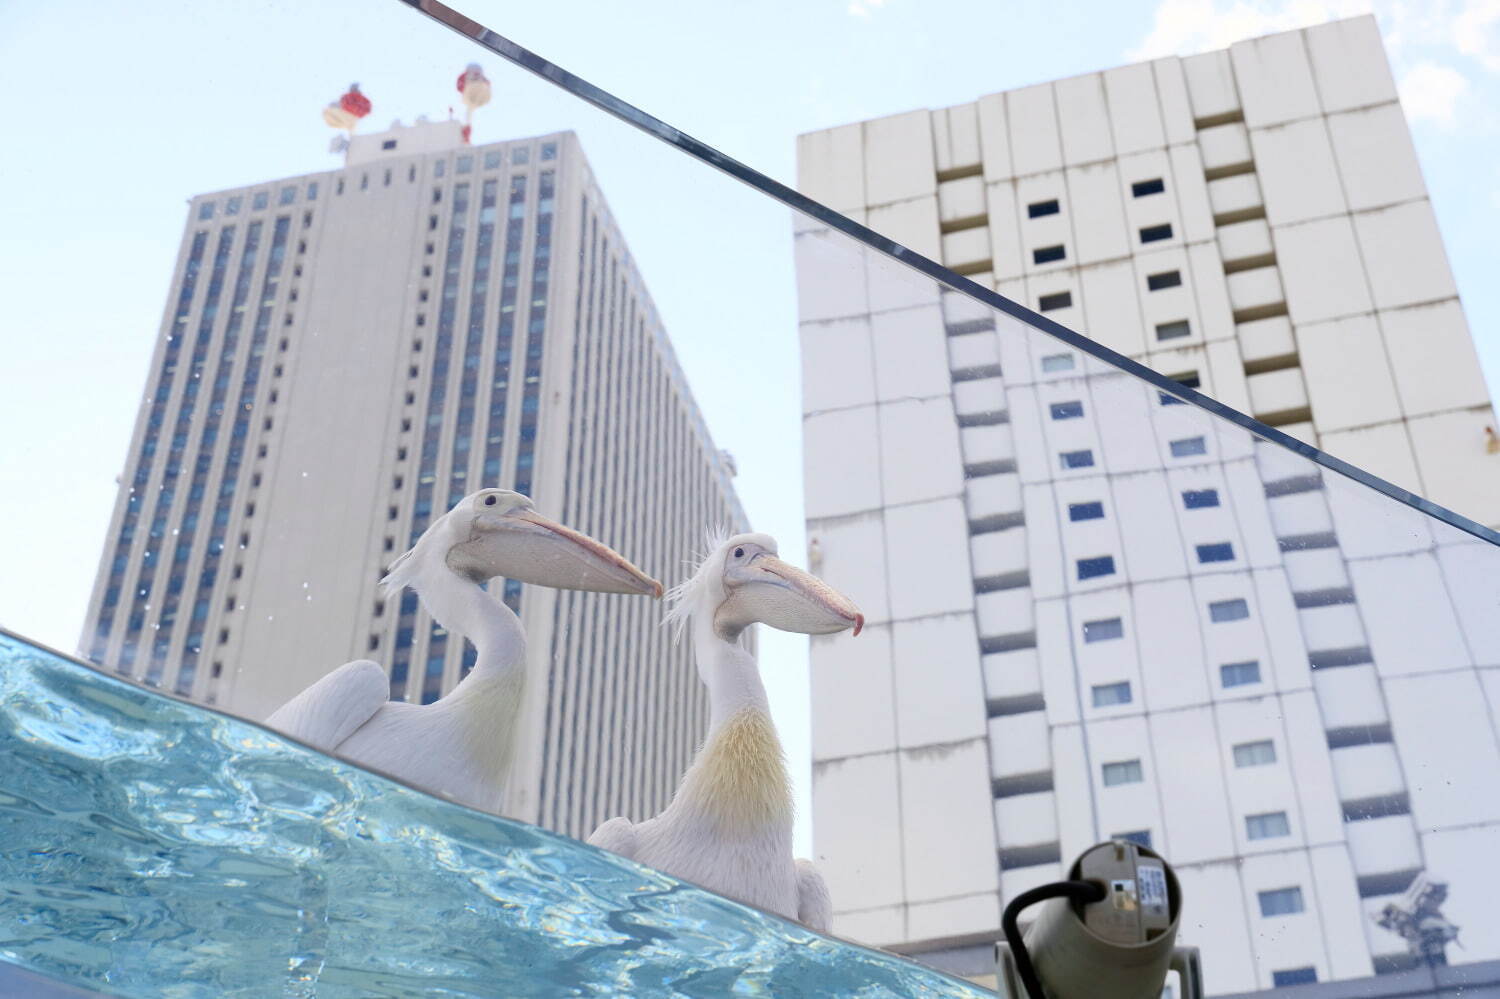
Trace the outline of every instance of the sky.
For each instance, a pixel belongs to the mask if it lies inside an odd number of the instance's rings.
[[[660,311],[716,443],[736,456],[739,492],[755,527],[778,537],[783,553],[802,563],[800,393],[789,215],[784,209],[510,67],[396,2],[185,2],[20,4],[0,2],[0,119],[6,132],[0,171],[0,563],[0,624],[68,652],[75,648],[181,239],[185,199],[199,193],[338,166],[319,110],[357,79],[375,106],[365,130],[448,112],[462,65],[479,60],[494,83],[495,99],[475,123],[475,142],[575,128]],[[874,116],[969,102],[984,94],[1149,58],[1221,48],[1238,39],[1373,11],[1379,20],[1456,279],[1491,387],[1500,386],[1500,291],[1493,280],[1493,233],[1500,230],[1500,0],[1145,0],[1018,3],[959,0],[768,0],[755,4],[579,0],[524,4],[466,0],[456,5],[491,28],[777,179],[795,185],[795,135]],[[797,782],[799,850],[808,852],[806,640],[763,633],[762,666]]]

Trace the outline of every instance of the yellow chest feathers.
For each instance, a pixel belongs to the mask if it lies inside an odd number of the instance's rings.
[[[792,803],[783,751],[771,719],[762,711],[746,710],[733,716],[711,737],[685,776],[680,793],[709,817],[726,826],[751,827],[792,819]]]

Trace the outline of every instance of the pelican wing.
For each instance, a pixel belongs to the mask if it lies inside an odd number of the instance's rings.
[[[587,842],[592,845],[630,859],[635,859],[637,847],[637,831],[635,825],[624,817],[616,817],[605,822],[590,835]]]
[[[382,667],[372,660],[356,660],[337,668],[300,693],[266,719],[265,725],[330,753],[371,718],[390,698],[389,681]]]
[[[811,930],[827,934],[831,921],[831,900],[825,881],[811,862],[804,859],[799,859],[795,862],[797,878],[798,900],[797,919]]]

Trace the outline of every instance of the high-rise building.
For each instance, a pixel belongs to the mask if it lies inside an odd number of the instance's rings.
[[[394,698],[430,703],[458,682],[472,663],[473,649],[436,627],[410,591],[388,598],[377,588],[386,566],[457,500],[480,487],[507,487],[530,495],[542,511],[611,545],[651,573],[671,583],[713,523],[745,524],[726,459],[714,448],[650,298],[573,133],[471,147],[451,120],[354,137],[342,168],[192,198],[171,293],[86,623],[82,649],[92,661],[183,695],[258,719],[343,661],[369,657],[388,665]],[[614,814],[649,816],[666,804],[705,727],[707,705],[688,652],[658,626],[661,608],[651,600],[508,584],[498,594],[522,616],[531,668],[507,813],[578,836]]]
[[[1453,961],[1500,958],[1490,907],[1500,879],[1486,852],[1500,834],[1500,659],[1493,546],[1424,518],[1105,366],[1011,318],[886,264],[867,270],[840,240],[804,221],[796,236],[804,384],[807,526],[828,578],[866,610],[868,639],[812,643],[814,850],[833,891],[836,932],[976,975],[991,967],[1003,903],[1027,888],[1058,879],[1087,845],[1116,836],[1151,843],[1177,867],[1190,907],[1182,937],[1202,948],[1209,990],[1218,994],[1370,975],[1408,965],[1407,944],[1370,918],[1422,873],[1452,883],[1444,914],[1460,927],[1486,927]],[[1166,375],[1487,525],[1500,524],[1500,457],[1490,445],[1495,419],[1373,17],[1254,39],[1192,58],[1168,58],[807,134],[798,142],[801,191],[923,254]]]

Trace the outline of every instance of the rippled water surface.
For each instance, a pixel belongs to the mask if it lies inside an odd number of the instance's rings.
[[[0,957],[57,979],[122,996],[501,996],[552,995],[983,996],[992,994],[897,958],[840,943],[535,827],[473,813],[301,747],[255,726],[130,686],[5,634],[0,636]]]

